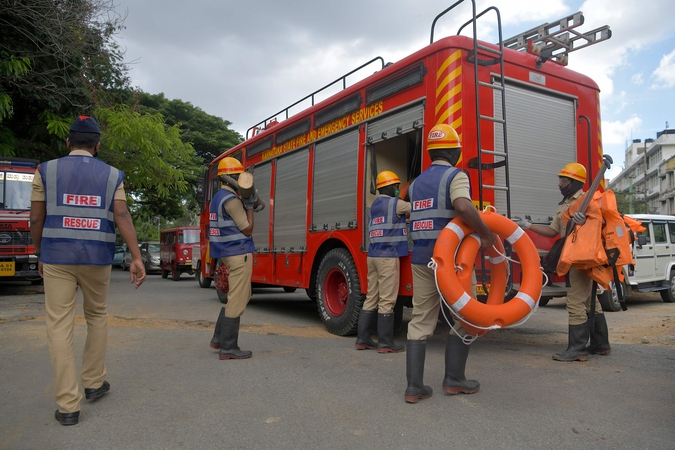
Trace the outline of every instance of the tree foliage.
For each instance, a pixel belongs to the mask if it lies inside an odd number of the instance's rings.
[[[115,12],[113,0],[0,0],[0,106],[0,151],[5,155],[11,154],[42,159],[50,159],[61,155],[64,150],[62,136],[53,132],[59,130],[59,122],[66,121],[80,114],[90,114],[96,107],[110,105],[110,97],[116,90],[128,88],[127,69],[123,62],[123,53],[114,40],[114,35],[123,25],[123,18]]]
[[[170,100],[165,97],[163,93],[153,95],[147,93],[139,92],[136,99],[140,112],[161,113],[169,125],[177,125],[181,131],[181,139],[192,144],[198,156],[202,158],[205,164],[209,163],[224,151],[229,149],[242,142],[243,138],[239,133],[228,128],[232,123],[219,117],[209,115],[200,108],[178,99]]]
[[[636,194],[621,192],[615,192],[615,196],[617,201],[617,208],[621,213],[628,214],[648,214],[653,213],[650,209],[648,203],[642,199],[643,195],[641,194],[636,195]]]

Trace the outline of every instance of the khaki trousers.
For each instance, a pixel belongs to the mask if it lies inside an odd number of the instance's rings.
[[[434,275],[434,271],[425,265],[416,264],[412,264],[413,286],[414,291],[413,300],[413,309],[411,321],[408,325],[408,340],[425,340],[432,336],[435,330],[439,316],[441,298],[436,285]],[[456,319],[454,327],[458,335],[464,337],[467,333]],[[456,334],[451,330],[450,334]],[[447,314],[452,315],[449,311]]]
[[[578,270],[574,267],[569,269],[570,287],[567,292],[566,303],[568,314],[569,325],[579,325],[587,322],[587,315],[590,314],[592,283],[593,281],[584,270]],[[602,314],[601,306],[596,296],[596,306],[595,308],[596,314]]]
[[[47,335],[53,371],[55,378],[55,399],[61,413],[79,412],[82,395],[79,390],[76,364],[73,346],[73,339],[75,308],[78,285],[83,295],[83,310],[87,325],[87,335],[83,352],[81,383],[84,388],[99,388],[106,379],[105,359],[107,340],[107,318],[106,303],[111,273],[111,266],[71,265],[61,265],[43,264]]]
[[[363,309],[369,311],[377,310],[378,314],[388,314],[392,313],[398,297],[400,274],[400,258],[389,258],[367,257],[368,271],[368,290],[366,298],[363,305]]]
[[[229,274],[228,280],[229,284],[228,300],[225,309],[225,317],[232,318],[240,317],[243,313],[252,295],[251,283],[252,271],[252,253],[238,255],[225,257],[221,258],[221,262],[228,268]]]

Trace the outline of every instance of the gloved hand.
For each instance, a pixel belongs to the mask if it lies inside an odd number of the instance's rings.
[[[529,229],[531,225],[531,223],[528,219],[519,217],[515,216],[510,219],[518,225],[523,229]]]
[[[575,223],[581,225],[585,224],[586,220],[587,220],[585,215],[582,213],[578,211],[573,215],[572,219]]]
[[[256,210],[255,204],[258,200],[258,190],[256,189],[254,194],[248,197],[242,197],[244,204],[245,209],[250,210]]]

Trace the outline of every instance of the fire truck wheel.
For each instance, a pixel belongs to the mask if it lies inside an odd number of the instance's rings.
[[[227,304],[228,300],[228,293],[222,291],[218,289],[216,289],[217,294],[218,298],[222,304]]]
[[[195,272],[195,277],[197,280],[200,287],[201,288],[207,288],[211,287],[212,279],[208,277],[204,277],[202,274],[201,267],[199,264]]]
[[[296,291],[296,288],[294,287],[290,287],[286,286],[282,288],[284,289],[283,290],[288,293],[292,293]]]
[[[161,271],[161,277],[165,279],[168,278],[168,272],[169,274],[168,270],[162,268]]]
[[[355,263],[348,250],[341,248],[330,250],[323,258],[318,268],[316,287],[318,311],[323,322],[329,332],[340,336],[353,335],[356,331],[359,312],[365,296],[361,293],[360,283]]]
[[[42,285],[44,284],[44,280],[41,278],[37,279],[31,280],[31,284],[34,285]]]

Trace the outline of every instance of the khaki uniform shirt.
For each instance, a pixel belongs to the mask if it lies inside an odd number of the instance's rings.
[[[228,214],[232,219],[239,230],[243,230],[250,226],[247,218],[246,211],[243,206],[241,200],[237,197],[238,198],[233,198],[225,202],[225,209]],[[228,185],[223,184],[222,187],[223,188],[237,194],[235,190]]]
[[[550,228],[556,231],[561,237],[565,237],[565,230],[567,223],[563,222],[562,217],[563,213],[573,204],[584,194],[583,190],[579,189],[575,194],[568,198],[563,201],[562,204],[558,205],[555,218],[550,225]]]

